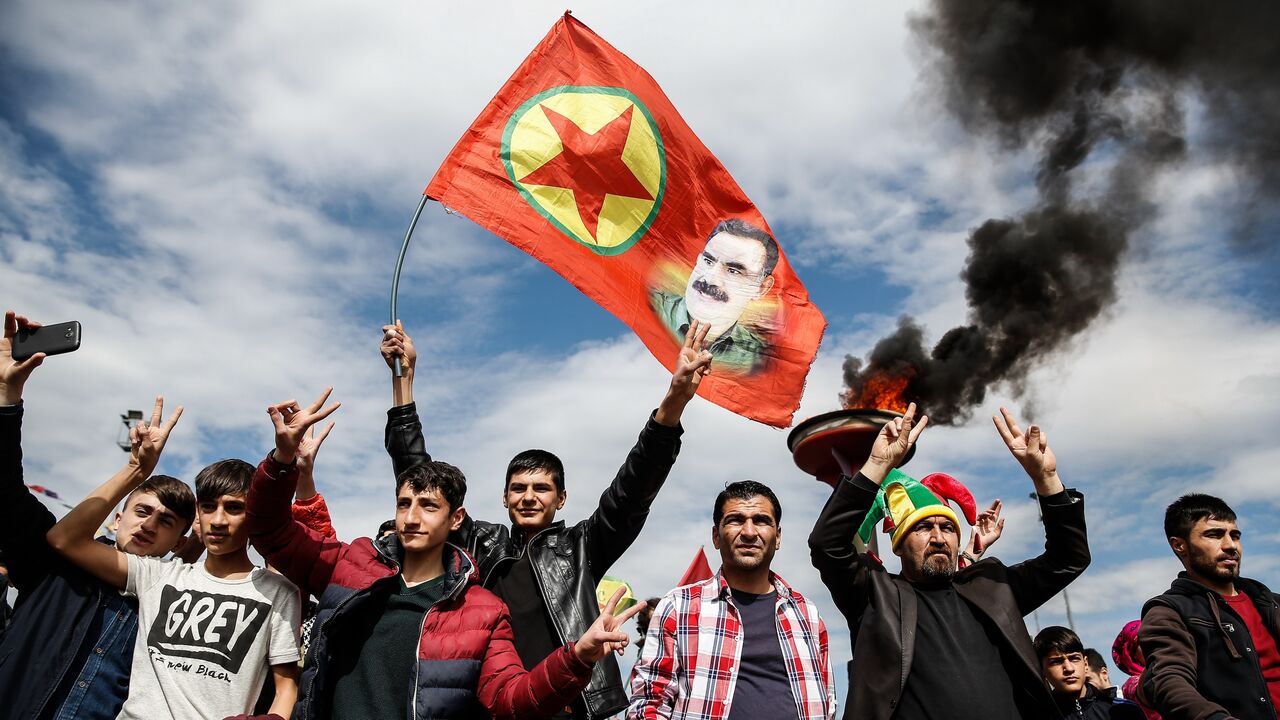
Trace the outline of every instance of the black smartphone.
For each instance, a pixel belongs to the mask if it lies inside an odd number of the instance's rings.
[[[12,339],[12,356],[15,361],[23,361],[38,353],[52,355],[73,352],[81,346],[81,325],[77,320],[28,330],[20,330]]]

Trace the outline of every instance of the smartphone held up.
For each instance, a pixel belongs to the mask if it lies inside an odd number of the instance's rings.
[[[71,352],[79,349],[81,341],[81,324],[77,321],[68,322],[34,328],[19,330],[12,340],[12,358],[20,363],[38,353],[53,355]]]

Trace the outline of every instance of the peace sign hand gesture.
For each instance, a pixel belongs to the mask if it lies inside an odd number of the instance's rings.
[[[863,475],[878,485],[881,484],[890,471],[900,465],[928,423],[928,416],[921,416],[917,424],[915,416],[916,410],[915,403],[911,403],[902,417],[894,419],[884,425],[874,441],[868,460],[861,470]]]
[[[1014,457],[1022,466],[1035,483],[1038,494],[1042,496],[1052,495],[1063,490],[1063,486],[1057,474],[1057,464],[1055,455],[1048,445],[1047,436],[1038,425],[1032,424],[1024,434],[1008,409],[1001,407],[999,415],[992,418],[997,430]]]
[[[310,427],[326,418],[340,407],[341,403],[336,402],[321,410],[333,390],[330,386],[311,404],[305,408],[300,407],[295,399],[267,407],[267,411],[273,422],[275,433],[276,448],[274,454],[276,461],[286,465],[294,462],[303,439]]]
[[[317,435],[313,424],[306,433],[305,433],[296,451],[296,459],[299,472],[309,474],[313,472],[314,468],[315,458],[320,447],[337,423],[331,422]]]
[[[710,329],[710,325],[692,319],[678,355],[670,386],[655,416],[656,422],[673,427],[677,425],[685,407],[696,393],[702,379],[711,372],[712,353],[705,348],[705,339]]]
[[[183,413],[183,406],[177,407],[167,421],[162,421],[164,398],[157,395],[152,414],[149,422],[137,425],[130,429],[130,463],[138,468],[144,477],[149,477],[156,467],[171,432]]]
[[[614,614],[617,605],[626,590],[624,587],[619,587],[605,606],[598,618],[574,645],[575,655],[583,662],[591,666],[611,652],[623,653],[629,642],[629,635],[619,629],[623,624],[645,607],[646,603],[640,602],[620,614]]]

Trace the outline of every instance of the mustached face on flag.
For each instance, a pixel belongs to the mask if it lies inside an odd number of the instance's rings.
[[[691,130],[650,75],[567,13],[523,62],[450,153],[424,192],[541,260],[634,330],[650,351],[671,370],[683,336],[694,319],[710,326],[707,345],[713,356],[712,374],[701,382],[700,395],[746,417],[777,426],[789,425],[825,328],[825,319],[812,303],[765,220],[722,165]]]

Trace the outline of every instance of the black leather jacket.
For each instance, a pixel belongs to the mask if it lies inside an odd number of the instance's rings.
[[[496,569],[527,551],[547,610],[561,642],[572,642],[582,635],[600,614],[595,589],[602,577],[639,535],[652,504],[669,473],[680,448],[681,427],[672,428],[659,424],[651,417],[609,487],[601,495],[598,507],[588,518],[569,527],[559,521],[533,537],[526,549],[522,533],[512,533],[508,526],[466,517],[460,529],[450,536],[450,542],[465,548],[476,560],[484,587],[492,587]],[[389,410],[385,441],[397,475],[415,465],[430,461],[414,402]],[[628,699],[616,661],[611,653],[594,666],[590,682],[581,697],[590,719],[605,718],[626,708]]]

